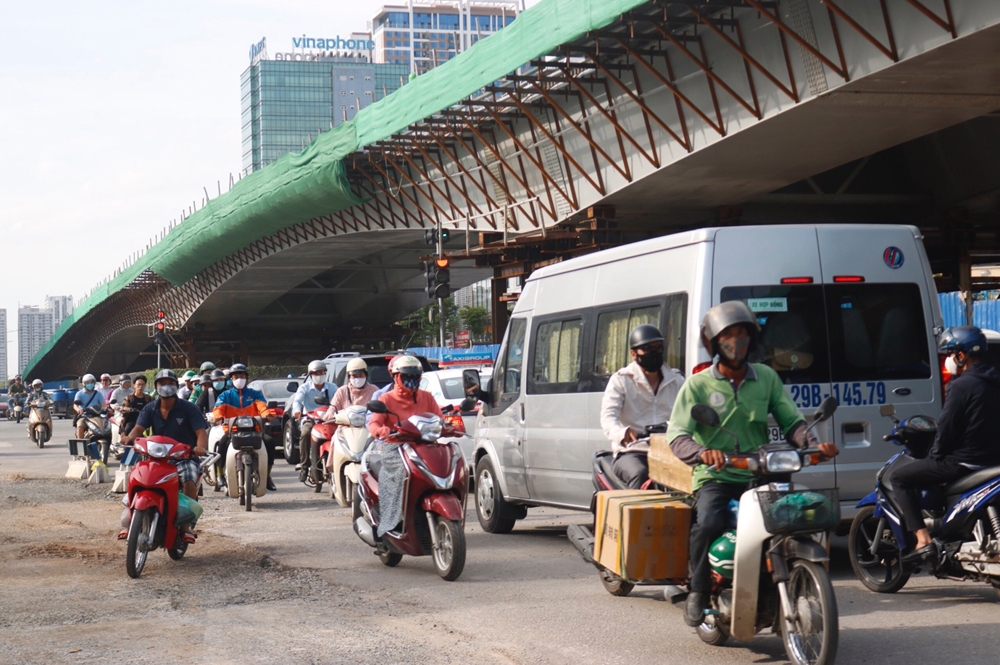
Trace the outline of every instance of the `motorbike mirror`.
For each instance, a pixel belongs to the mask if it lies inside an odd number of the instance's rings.
[[[895,410],[894,405],[890,404],[886,404],[879,407],[879,412],[881,416],[886,417],[890,417],[895,415]]]
[[[314,397],[314,402],[318,405],[325,406],[329,404],[329,401],[326,396],[322,395],[318,395]]]
[[[701,425],[715,428],[720,427],[721,424],[718,413],[712,408],[704,404],[695,404],[691,410],[691,416],[697,423]]]
[[[389,412],[389,411],[385,404],[378,400],[370,400],[366,405],[367,410],[373,413],[384,414]]]
[[[290,381],[286,386],[286,390],[291,393],[297,392],[299,386],[298,382],[294,381]]]
[[[820,405],[814,413],[814,422],[822,422],[829,419],[837,409],[839,405],[837,399],[833,396],[828,396]]]
[[[477,404],[476,400],[470,398],[466,398],[462,400],[459,406],[461,411],[466,412],[475,410]]]

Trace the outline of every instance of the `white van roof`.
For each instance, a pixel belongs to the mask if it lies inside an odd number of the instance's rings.
[[[677,233],[604,250],[540,268],[532,273],[527,282],[531,282],[556,275],[614,262],[678,247],[713,241],[717,232],[727,227],[710,227],[696,230]],[[739,227],[743,229],[757,229],[770,232],[793,228],[817,228],[818,224],[799,224],[797,225],[760,225]],[[888,225],[864,224],[865,228],[873,228],[907,230],[917,239],[923,236],[917,227],[908,225]],[[856,229],[857,225],[839,224],[822,224],[824,228],[849,230]]]

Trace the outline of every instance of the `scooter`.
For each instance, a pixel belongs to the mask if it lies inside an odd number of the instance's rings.
[[[14,420],[19,424],[23,417],[24,405],[23,407],[24,397],[19,395],[12,398],[15,402],[13,408],[9,408],[7,412],[7,416],[9,420]]]
[[[28,431],[31,439],[39,448],[43,448],[45,443],[51,439],[52,431],[52,422],[50,410],[51,401],[43,398],[32,400],[28,405],[30,410],[29,415]]]
[[[921,496],[924,522],[938,546],[937,562],[904,564],[901,551],[909,545],[891,479],[893,471],[928,456],[935,439],[938,425],[931,417],[917,415],[899,421],[891,404],[879,408],[881,415],[891,418],[894,424],[892,432],[882,438],[904,447],[903,451],[895,454],[877,474],[875,491],[856,504],[860,510],[851,524],[848,540],[849,557],[855,573],[865,587],[878,593],[893,593],[904,587],[911,575],[926,567],[936,578],[988,582],[1000,596],[1000,466],[981,469],[933,491],[924,491]]]
[[[427,413],[414,415],[397,423],[383,445],[383,455],[399,455],[404,463],[407,477],[404,486],[402,528],[389,530],[380,540],[376,536],[379,519],[379,472],[382,464],[378,461],[372,467],[369,453],[362,456],[360,480],[353,499],[353,529],[360,539],[374,549],[382,563],[390,568],[398,565],[403,555],[418,556],[432,555],[435,569],[442,578],[449,581],[457,579],[463,570],[466,556],[466,546],[464,534],[465,504],[468,487],[466,464],[460,446],[454,442],[440,443],[439,439],[456,435],[455,428],[436,415]],[[366,408],[374,413],[391,413],[382,401],[370,401]]]
[[[344,507],[352,505],[354,494],[354,488],[360,483],[362,455],[374,439],[365,427],[366,408],[362,406],[351,406],[336,413],[333,423],[337,425],[333,443],[333,452],[331,478],[331,497]]]
[[[96,446],[100,454],[102,460],[106,465],[109,454],[111,437],[110,423],[104,413],[97,411],[94,407],[89,407],[83,411],[81,418],[86,428],[88,441]]]
[[[113,401],[110,406],[110,425],[111,435],[110,450],[115,459],[120,460],[126,451],[126,447],[121,443],[121,426],[124,420],[124,414],[122,410],[122,406]]]
[[[834,592],[824,565],[830,561],[825,544],[840,518],[837,490],[810,490],[795,487],[790,476],[804,467],[823,461],[819,449],[798,449],[787,443],[768,444],[751,453],[741,453],[737,437],[722,426],[717,411],[706,405],[697,403],[690,414],[699,425],[721,429],[735,438],[735,453],[726,455],[725,467],[751,471],[755,478],[740,499],[736,513],[736,529],[724,533],[710,548],[713,569],[710,602],[703,623],[695,628],[700,640],[719,647],[731,636],[747,642],[766,627],[780,634],[789,660],[798,665],[828,665],[834,662],[839,636],[839,620]],[[585,560],[601,569],[593,554],[593,537],[585,538],[580,533],[585,527],[575,526],[566,532]],[[830,418],[838,404],[832,396],[821,404],[809,429]],[[672,599],[678,603],[687,594],[676,594]]]
[[[321,493],[323,484],[329,480],[332,484],[332,479],[328,471],[328,465],[332,443],[337,424],[332,421],[324,420],[329,407],[326,398],[322,396],[318,396],[314,399],[319,407],[302,415],[302,423],[309,422],[313,423],[310,433],[310,454],[307,466],[303,465],[298,472],[300,482],[311,488],[317,493]]]
[[[268,454],[263,442],[261,418],[252,416],[236,416],[225,421],[224,426],[229,438],[226,459],[226,472],[228,493],[231,498],[240,498],[240,505],[244,506],[247,512],[252,511],[252,502],[254,497],[261,498],[266,492],[266,476],[269,465]]]
[[[181,539],[181,528],[188,525],[194,526],[204,510],[199,503],[190,499],[182,492],[176,469],[168,460],[188,458],[191,453],[191,447],[164,436],[152,436],[147,438],[137,438],[134,443],[135,451],[143,457],[134,467],[129,475],[127,494],[123,501],[127,506],[122,515],[122,526],[128,528],[126,558],[126,571],[131,578],[138,578],[144,568],[149,552],[161,547],[166,549],[171,559],[178,560],[184,556],[189,545]]]

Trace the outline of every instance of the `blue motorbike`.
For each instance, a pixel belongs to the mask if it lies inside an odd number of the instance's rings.
[[[876,489],[857,504],[859,510],[850,527],[848,542],[849,558],[855,574],[868,589],[881,593],[894,593],[903,587],[912,575],[925,567],[937,578],[989,582],[1000,596],[1000,466],[978,470],[958,480],[921,493],[921,505],[926,526],[939,546],[939,558],[934,564],[920,562],[907,564],[902,562],[902,552],[913,544],[908,539],[891,479],[893,471],[928,455],[935,439],[937,425],[934,419],[920,415],[898,420],[893,405],[880,407],[880,414],[893,419],[893,431],[883,438],[903,447],[903,451],[894,455],[876,475]]]

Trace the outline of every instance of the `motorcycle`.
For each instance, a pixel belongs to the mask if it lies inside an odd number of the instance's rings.
[[[44,398],[31,400],[28,405],[30,410],[29,415],[28,431],[31,439],[39,448],[43,448],[45,443],[51,439],[52,431],[52,422],[50,410],[52,402]]]
[[[903,451],[893,455],[877,474],[875,490],[856,505],[860,510],[852,522],[848,537],[848,553],[853,570],[864,586],[878,593],[893,593],[903,588],[911,576],[927,566],[936,578],[988,582],[1000,596],[1000,466],[982,469],[934,490],[922,492],[921,501],[925,524],[938,546],[938,562],[931,564],[920,562],[906,564],[902,562],[902,551],[909,545],[891,479],[892,472],[928,455],[935,439],[938,425],[931,417],[917,415],[899,421],[891,404],[880,407],[881,415],[891,418],[894,424],[892,432],[882,438],[904,447]]]
[[[365,425],[366,409],[362,406],[351,406],[336,413],[333,423],[337,425],[333,443],[333,452],[331,478],[331,497],[344,507],[351,506],[354,496],[354,488],[360,483],[361,471],[361,457],[373,440]]]
[[[226,457],[226,473],[228,493],[231,498],[240,498],[240,505],[244,506],[247,512],[252,511],[252,502],[254,497],[262,497],[266,492],[266,476],[269,463],[267,451],[263,444],[261,418],[252,416],[237,416],[226,420],[223,426],[229,438]]]
[[[19,395],[12,398],[14,402],[13,408],[8,408],[7,413],[7,418],[10,420],[14,420],[19,424],[23,417],[24,405],[23,407],[24,397]]]
[[[88,442],[88,446],[92,444],[95,448],[100,458],[106,463],[110,450],[111,432],[110,427],[110,423],[104,413],[97,410],[93,407],[88,407],[81,415],[81,420],[85,425]]]
[[[625,484],[613,470],[614,456],[613,451],[603,450],[594,453],[593,472],[593,481],[597,491],[618,490],[627,489]],[[651,434],[664,434],[667,430],[667,422],[646,426],[644,436],[639,438],[630,445],[629,449],[648,451]],[[662,489],[650,480],[646,482],[644,488]],[[591,507],[594,513],[593,502],[596,498],[596,494]]]
[[[109,422],[111,433],[110,452],[119,461],[126,452],[126,448],[121,442],[121,426],[124,421],[124,412],[123,407],[115,402],[111,402]]]
[[[839,636],[839,621],[835,597],[825,565],[829,560],[826,546],[830,531],[840,523],[839,501],[836,490],[810,490],[795,487],[790,475],[823,460],[819,449],[798,449],[785,442],[765,445],[752,453],[741,453],[737,437],[721,426],[717,411],[701,403],[692,407],[692,418],[702,426],[717,428],[734,436],[736,452],[725,455],[726,468],[749,470],[756,476],[740,499],[735,514],[736,528],[723,534],[710,548],[713,569],[710,606],[696,632],[705,643],[720,647],[731,636],[747,642],[766,627],[780,634],[789,660],[798,665],[827,665],[834,662]],[[593,556],[594,537],[583,526],[573,525],[566,533],[585,560],[604,570]],[[819,406],[810,429],[831,417],[838,403],[830,397]],[[660,580],[647,583],[678,584],[678,580]],[[670,598],[676,603],[685,598],[682,592]]]
[[[144,568],[149,552],[161,547],[166,549],[171,559],[178,560],[185,555],[188,545],[181,537],[182,526],[194,526],[203,511],[199,503],[190,499],[182,493],[176,467],[168,460],[188,458],[191,453],[191,447],[164,436],[152,436],[145,438],[137,438],[134,443],[135,451],[142,457],[129,474],[127,494],[123,501],[126,507],[122,515],[122,525],[127,528],[126,571],[131,578],[138,578]]]
[[[328,464],[333,439],[337,424],[332,421],[326,421],[325,417],[329,408],[327,399],[322,396],[318,396],[314,399],[319,407],[302,415],[302,423],[309,422],[313,423],[310,435],[310,453],[308,466],[303,465],[298,472],[300,482],[313,489],[317,493],[321,492],[323,484],[328,481],[333,482],[328,470]]]
[[[398,565],[403,555],[418,556],[432,555],[435,569],[444,580],[453,581],[459,577],[464,567],[466,552],[464,532],[466,498],[468,487],[466,464],[460,446],[454,442],[440,443],[439,439],[456,435],[455,427],[433,414],[417,414],[396,423],[382,448],[383,455],[399,454],[405,467],[407,476],[404,487],[402,530],[389,530],[381,539],[375,538],[379,520],[379,461],[371,466],[370,454],[361,457],[360,481],[355,489],[352,518],[354,531],[364,543],[375,549],[382,563],[390,568]],[[382,401],[370,401],[366,408],[374,413],[391,413]]]

